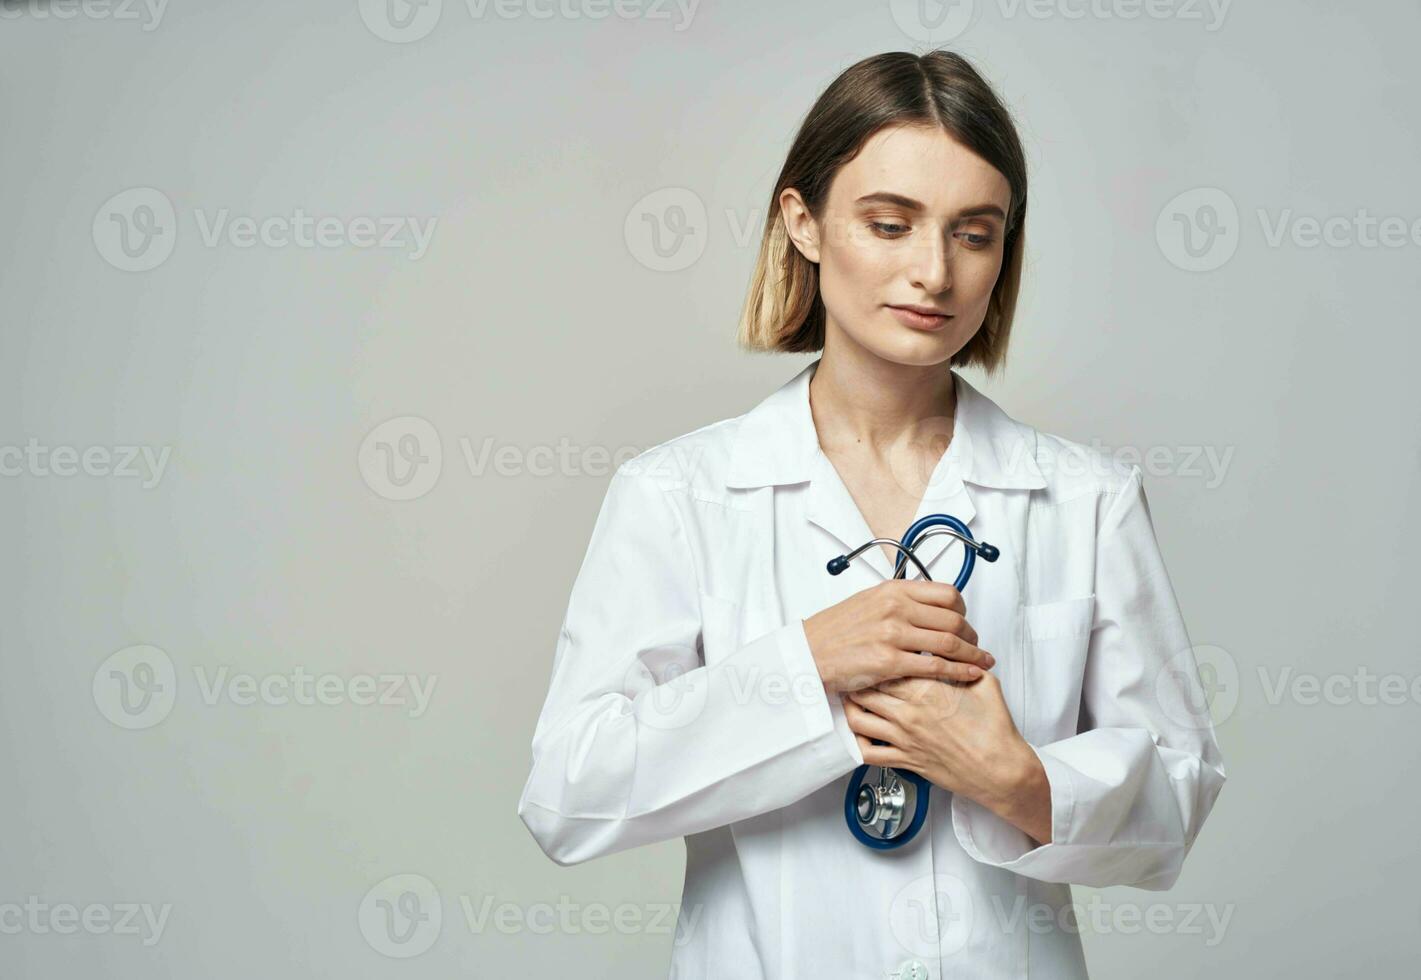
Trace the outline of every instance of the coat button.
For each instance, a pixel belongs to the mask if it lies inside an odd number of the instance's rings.
[[[922,961],[914,959],[905,961],[900,964],[895,974],[895,980],[930,980],[930,974],[926,965]]]

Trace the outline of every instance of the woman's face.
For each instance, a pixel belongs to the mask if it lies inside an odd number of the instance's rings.
[[[1004,256],[1005,218],[1010,206],[1010,185],[1001,173],[940,129],[915,125],[888,127],[874,134],[855,158],[841,168],[832,181],[823,216],[815,222],[795,189],[787,188],[779,198],[789,234],[803,255],[819,264],[821,297],[826,310],[826,347],[845,338],[885,360],[907,365],[928,366],[944,363],[965,346],[983,323]],[[916,320],[898,310],[913,306],[948,314],[931,321]]]

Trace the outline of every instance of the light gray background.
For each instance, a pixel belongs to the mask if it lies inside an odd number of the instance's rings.
[[[557,631],[608,478],[601,451],[625,455],[750,407],[810,359],[738,354],[731,341],[770,187],[801,116],[838,71],[867,54],[943,43],[974,59],[1018,114],[1032,167],[1028,276],[1006,376],[980,385],[1018,418],[1077,440],[1142,453],[1155,525],[1193,638],[1216,673],[1218,731],[1230,779],[1174,891],[1076,890],[1119,916],[1085,937],[1094,977],[1404,975],[1417,953],[1417,663],[1418,304],[1421,241],[1369,248],[1353,231],[1309,247],[1307,220],[1419,217],[1415,3],[1237,2],[1219,14],[1194,3],[1018,6],[993,0],[928,39],[910,3],[702,1],[688,19],[676,7],[491,7],[446,0],[439,22],[397,38],[355,0],[173,1],[160,11],[7,2],[0,33],[0,447],[144,447],[169,456],[159,481],[24,462],[0,480],[0,906],[42,902],[50,911],[0,919],[0,973],[8,977],[664,976],[671,943],[658,907],[678,901],[684,848],[675,841],[560,870],[542,855],[515,815]],[[231,218],[396,216],[438,220],[427,251],[205,242],[200,221]],[[131,188],[153,188],[174,207],[170,256],[148,272],[117,269],[109,201]],[[412,881],[443,901],[412,958],[388,958],[360,911]],[[131,730],[112,721],[118,682],[147,683],[119,650],[156,646],[173,670],[165,716]],[[205,697],[201,682],[221,669],[262,678],[335,674],[334,705]],[[381,442],[434,448],[443,466],[412,500],[382,476]],[[428,707],[351,703],[358,676],[388,673],[435,685]],[[161,939],[99,925],[129,904],[169,910]],[[1191,271],[1174,213],[1225,232]],[[1401,677],[1401,704],[1364,703],[1357,670]],[[646,235],[681,214],[690,222],[668,271]],[[540,902],[571,908],[574,928],[544,929]],[[1229,916],[1225,931],[1185,919],[1191,907]],[[63,935],[65,902],[97,918]],[[1314,697],[1291,685],[1303,673],[1333,685]],[[618,914],[642,921],[629,935],[601,923]],[[481,469],[484,445],[510,448]]]

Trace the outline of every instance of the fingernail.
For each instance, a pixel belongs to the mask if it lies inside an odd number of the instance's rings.
[[[988,666],[994,666],[996,662],[995,657],[988,653],[985,655]]]

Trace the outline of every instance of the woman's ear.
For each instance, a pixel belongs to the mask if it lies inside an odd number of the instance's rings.
[[[819,226],[797,190],[792,187],[787,187],[780,193],[779,200],[781,216],[787,235],[797,250],[809,261],[817,264],[820,260],[819,248],[820,234]]]

